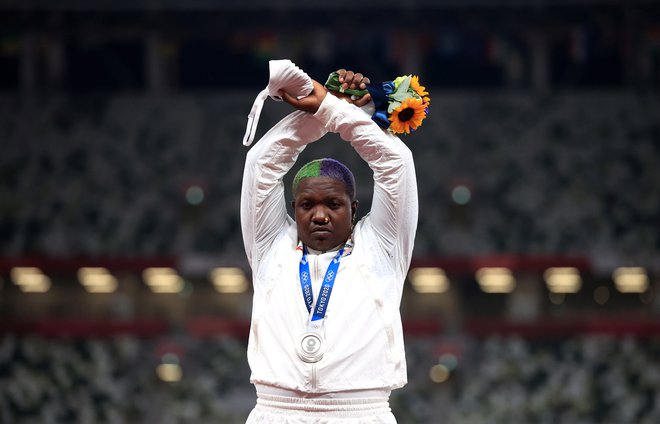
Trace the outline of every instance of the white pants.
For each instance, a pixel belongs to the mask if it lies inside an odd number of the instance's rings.
[[[396,420],[389,406],[389,396],[379,397],[354,397],[360,393],[352,393],[350,397],[311,397],[283,396],[278,394],[264,393],[257,390],[257,403],[247,419],[246,424],[396,424]]]

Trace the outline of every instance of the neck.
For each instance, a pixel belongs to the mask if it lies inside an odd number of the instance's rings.
[[[341,244],[331,249],[330,249],[322,251],[316,250],[308,246],[307,247],[308,252],[311,254],[317,255],[330,252],[336,252],[341,249],[344,245],[344,243]]]

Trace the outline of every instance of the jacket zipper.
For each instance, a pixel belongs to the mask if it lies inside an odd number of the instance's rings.
[[[317,390],[318,383],[317,372],[317,367],[316,363],[312,363],[311,370],[312,377],[311,378],[311,386],[313,393]]]

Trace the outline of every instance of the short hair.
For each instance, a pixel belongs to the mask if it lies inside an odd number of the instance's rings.
[[[347,193],[352,201],[356,199],[356,192],[354,175],[343,163],[331,158],[322,158],[313,160],[302,166],[293,179],[292,190],[294,197],[299,185],[303,179],[317,177],[328,177],[340,181],[345,185]]]

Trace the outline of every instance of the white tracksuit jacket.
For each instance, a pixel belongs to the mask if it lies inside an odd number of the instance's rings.
[[[354,390],[384,389],[389,390],[401,387],[407,382],[402,326],[399,309],[403,286],[410,262],[417,222],[418,208],[416,178],[411,152],[401,140],[378,127],[366,112],[328,93],[316,114],[297,111],[282,119],[248,152],[244,173],[241,204],[241,220],[246,253],[253,272],[254,297],[247,357],[251,368],[251,382],[307,393],[324,393]],[[326,353],[320,361],[312,364],[303,362],[296,354],[295,346],[305,331],[309,315],[302,295],[299,278],[299,263],[301,255],[295,222],[288,216],[282,180],[306,145],[319,139],[329,131],[337,133],[352,146],[373,170],[375,184],[371,211],[356,224],[353,235],[354,249],[342,258],[327,310],[325,322]],[[320,283],[333,252],[309,256],[316,302]]]

